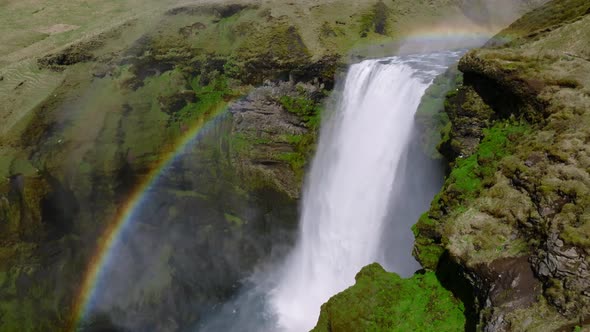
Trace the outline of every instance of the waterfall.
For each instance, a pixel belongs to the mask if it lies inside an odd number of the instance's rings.
[[[203,332],[232,331],[298,332],[310,330],[316,324],[321,307],[330,297],[354,284],[354,277],[362,267],[377,261],[389,270],[408,277],[420,268],[411,255],[413,236],[411,229],[440,187],[442,177],[435,164],[421,153],[414,124],[414,115],[425,91],[436,76],[442,73],[462,55],[462,51],[448,51],[430,54],[403,56],[364,61],[351,66],[339,94],[339,101],[323,120],[317,152],[306,180],[303,196],[299,235],[296,246],[286,260],[278,264],[264,264],[248,280],[248,285],[232,300],[215,309],[196,329]]]
[[[311,329],[317,321],[320,306],[335,294],[354,284],[354,276],[363,266],[376,261],[384,264],[381,240],[386,224],[391,217],[390,206],[402,192],[395,190],[404,161],[414,125],[414,115],[424,93],[434,77],[446,68],[434,54],[364,61],[351,67],[347,76],[340,101],[335,111],[322,129],[317,153],[312,165],[303,197],[299,242],[282,269],[278,285],[270,293],[270,305],[277,316],[279,328],[288,331],[305,331]],[[411,241],[404,252],[396,253],[413,262],[411,255]],[[410,274],[415,271],[400,271],[416,264],[406,264],[406,267],[392,267],[396,273]],[[400,225],[407,233],[416,219]]]

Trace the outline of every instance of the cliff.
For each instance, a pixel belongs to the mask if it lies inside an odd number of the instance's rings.
[[[471,285],[480,328],[485,331],[571,330],[577,325],[586,324],[589,317],[588,221],[589,166],[587,152],[590,99],[589,61],[590,5],[585,1],[552,1],[524,16],[498,35],[484,48],[469,52],[459,63],[459,69],[463,74],[463,84],[449,94],[445,110],[451,121],[440,149],[451,163],[451,169],[442,191],[435,199],[429,212],[424,215],[415,227],[416,240],[415,255],[427,270],[441,271],[451,269]]]

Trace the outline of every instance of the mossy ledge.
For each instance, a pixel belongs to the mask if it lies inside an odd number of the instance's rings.
[[[442,287],[434,273],[417,274],[408,279],[403,279],[397,274],[386,272],[379,264],[375,263],[363,268],[356,276],[356,284],[343,292],[331,298],[322,308],[317,326],[311,331],[316,332],[377,331],[458,331],[463,329],[465,324],[464,309],[462,303],[454,298],[450,292]]]

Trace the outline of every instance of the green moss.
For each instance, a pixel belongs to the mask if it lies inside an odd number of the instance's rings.
[[[510,154],[512,142],[517,140],[517,138],[528,131],[530,127],[525,124],[505,122],[499,122],[489,129],[484,129],[484,137],[481,142],[476,153],[467,158],[458,158],[446,182],[446,189],[452,191],[462,200],[473,198],[483,189],[483,185],[494,175],[498,168],[499,163],[501,159]]]
[[[563,240],[567,243],[573,245],[585,248],[590,248],[590,215],[585,214],[579,217],[579,222],[574,218],[576,224],[581,224],[579,225],[565,225],[563,231],[560,235]]]
[[[237,94],[229,87],[228,78],[223,75],[214,75],[213,79],[205,84],[202,83],[203,79],[203,76],[198,76],[192,79],[191,86],[196,96],[197,101],[193,103],[188,104],[175,114],[175,121],[190,121],[211,114],[224,105],[226,101],[234,97]]]
[[[444,247],[440,244],[435,243],[432,239],[426,238],[418,238],[415,243],[415,249],[414,254],[417,260],[421,263],[422,267],[428,270],[434,271],[437,269],[439,261],[445,251]]]
[[[237,226],[239,227],[245,224],[245,221],[240,218],[240,217],[233,215],[229,213],[225,213],[224,216],[227,222],[235,226]]]
[[[475,153],[467,158],[457,158],[442,190],[434,199],[429,212],[423,215],[413,227],[413,231],[416,239],[413,254],[425,269],[436,270],[439,260],[445,249],[444,242],[446,238],[443,234],[441,222],[450,218],[455,219],[468,210],[469,203],[479,195],[483,189],[494,183],[496,173],[500,167],[500,163],[513,152],[515,142],[524,135],[529,132],[530,128],[529,124],[507,121],[498,122],[492,127],[483,131],[484,136]],[[491,243],[485,247],[495,247]],[[496,244],[495,248],[500,249]]]
[[[448,114],[444,111],[447,100],[457,93],[457,87],[462,84],[463,76],[458,72],[457,67],[452,67],[444,73],[435,78],[432,85],[426,91],[416,112],[415,118],[422,131],[421,140],[423,149],[430,157],[441,160],[442,156],[438,150],[441,144],[450,140],[451,125]]]
[[[430,217],[428,213],[424,213],[416,224],[412,228],[412,230],[416,239],[413,254],[423,267],[430,270],[436,270],[440,258],[443,254],[445,250],[440,243],[435,243],[435,239],[440,237],[438,229],[439,225],[438,221]]]
[[[303,171],[307,161],[305,155],[299,152],[286,152],[278,155],[278,159],[284,161],[288,162],[292,169],[298,174]]]
[[[298,97],[284,96],[279,99],[280,104],[289,112],[294,114],[298,116],[303,120],[307,127],[311,129],[315,129],[319,127],[321,120],[321,107],[314,101],[308,98],[304,97]]]
[[[362,269],[356,276],[356,284],[343,292],[331,298],[322,308],[317,326],[312,331],[316,332],[329,331],[335,332],[344,331],[459,331],[464,329],[465,321],[463,304],[453,297],[451,293],[442,287],[434,273],[418,274],[408,279],[404,279],[393,273],[388,273],[379,265],[375,263]]]

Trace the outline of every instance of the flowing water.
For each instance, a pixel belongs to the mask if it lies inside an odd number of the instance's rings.
[[[424,93],[434,77],[447,67],[443,59],[454,58],[453,53],[449,53],[363,61],[350,68],[343,90],[342,99],[335,114],[323,130],[304,196],[301,220],[301,233],[299,242],[287,263],[277,288],[272,291],[270,301],[278,316],[280,326],[291,331],[302,331],[311,329],[316,322],[320,306],[332,296],[353,284],[355,275],[363,266],[376,261],[385,264],[381,241],[387,222],[396,222],[398,231],[407,233],[415,220],[397,220],[388,218],[390,204],[406,193],[394,190],[405,175],[399,170],[404,164],[405,151],[409,145],[414,122],[414,115]],[[398,254],[411,261],[411,245]],[[416,269],[405,271],[394,266],[396,273],[411,274]]]
[[[418,219],[420,213],[428,209],[428,204],[440,186],[442,175],[434,162],[424,157],[416,147],[417,143],[414,115],[426,90],[436,76],[442,73],[462,55],[462,51],[406,56],[364,61],[351,66],[342,88],[339,100],[324,121],[317,152],[307,179],[303,197],[298,243],[286,261],[265,274],[260,273],[251,279],[256,285],[223,309],[216,319],[200,328],[205,331],[261,331],[306,331],[312,329],[317,321],[321,305],[332,296],[354,284],[354,276],[365,265],[375,262],[383,264],[387,269],[405,276],[413,274],[419,267],[411,255],[413,240],[411,227]],[[260,315],[262,323],[252,323]]]

